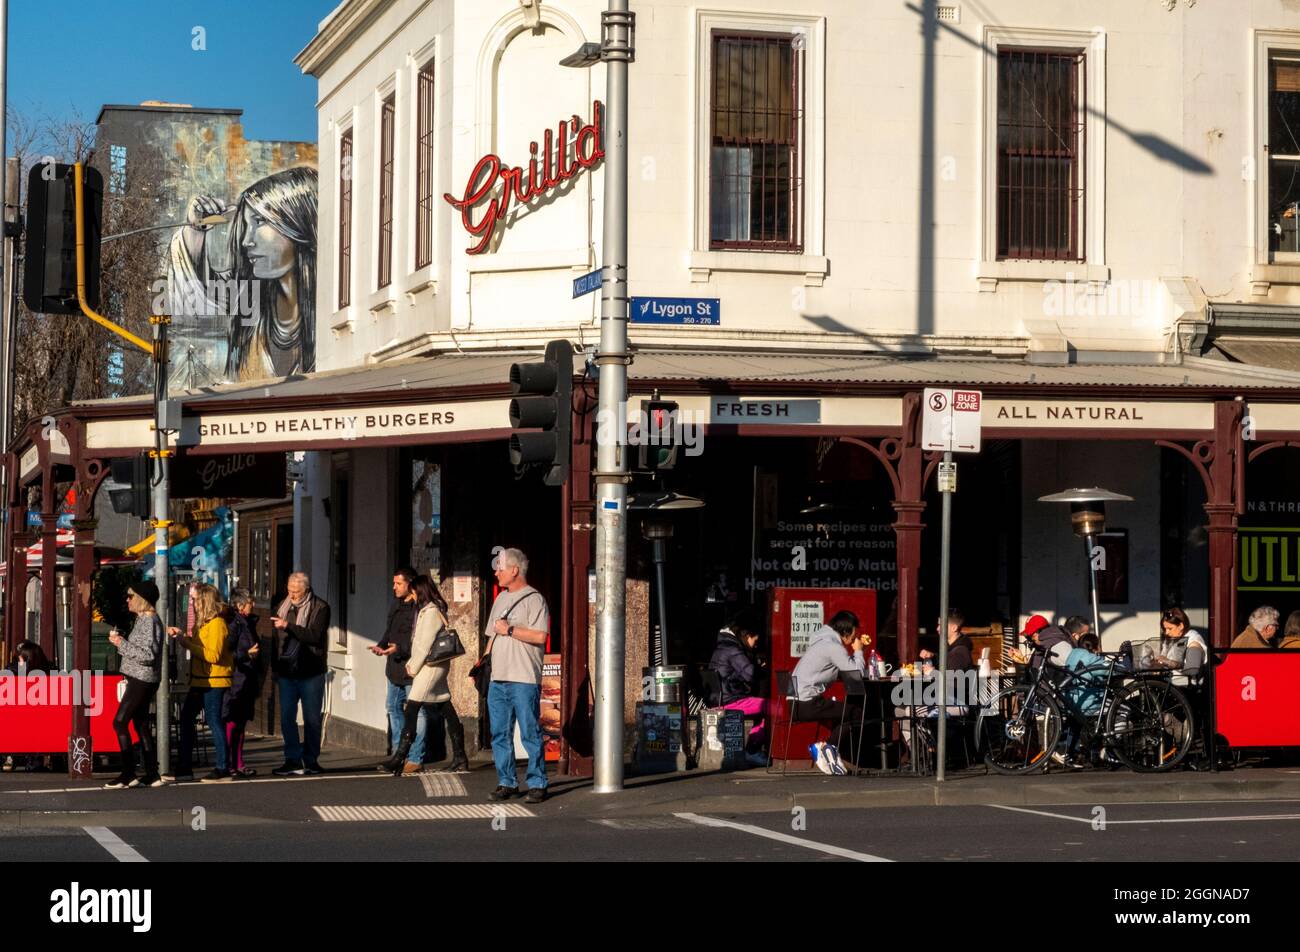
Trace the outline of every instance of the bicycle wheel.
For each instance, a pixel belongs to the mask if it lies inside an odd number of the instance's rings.
[[[1184,759],[1194,741],[1194,720],[1191,706],[1184,694],[1169,682],[1153,679],[1140,679],[1125,686],[1117,693],[1107,719],[1107,743],[1121,761],[1137,772],[1156,772],[1172,769]]]
[[[996,772],[1010,775],[1027,773],[1045,768],[1060,736],[1062,717],[1058,706],[1052,697],[1041,692],[1034,693],[1029,685],[1019,685],[1001,691],[982,707],[976,721],[977,744],[983,749],[985,763]]]

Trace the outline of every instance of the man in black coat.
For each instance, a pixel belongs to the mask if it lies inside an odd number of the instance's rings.
[[[404,706],[408,698],[413,679],[407,674],[406,665],[410,657],[412,634],[418,610],[412,585],[417,576],[414,570],[408,567],[400,569],[393,577],[393,592],[396,599],[390,608],[384,637],[369,649],[375,655],[386,658],[385,670],[388,681],[386,704],[390,728],[390,744],[396,750],[404,724]],[[408,752],[404,773],[418,773],[422,768],[426,743],[427,715],[423,705],[419,713],[416,736]],[[386,764],[377,769],[386,770]]]
[[[311,590],[309,577],[304,573],[295,571],[289,578],[287,584],[288,597],[281,603],[271,621],[281,645],[273,669],[279,687],[282,736],[284,740],[285,762],[271,773],[278,776],[301,775],[317,775],[323,772],[319,762],[330,613],[329,605]],[[304,737],[300,743],[297,725],[299,703],[303,709]]]

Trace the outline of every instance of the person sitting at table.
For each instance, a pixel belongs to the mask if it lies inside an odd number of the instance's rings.
[[[792,686],[796,694],[793,712],[793,720],[827,722],[832,725],[831,743],[836,749],[853,750],[845,745],[846,738],[851,745],[856,725],[861,718],[861,706],[823,697],[824,691],[845,671],[855,671],[860,675],[865,675],[864,652],[868,637],[865,633],[859,634],[860,621],[854,612],[845,610],[837,613],[824,625],[813,634],[805,651],[792,673]],[[827,773],[833,772],[832,767],[818,758],[818,768]]]
[[[1278,649],[1291,650],[1300,650],[1300,610],[1291,612],[1288,617],[1278,645]]]
[[[763,681],[762,660],[755,654],[760,635],[760,625],[753,611],[745,609],[736,614],[727,627],[721,629],[708,667],[718,675],[720,697],[709,699],[722,709],[738,711],[756,718],[757,722],[750,732],[746,749],[746,756],[756,763],[760,760],[766,765],[762,752],[764,747],[767,700],[760,695]]]
[[[950,608],[948,613],[946,670],[951,674],[946,681],[945,699],[950,702],[945,709],[950,717],[960,717],[966,714],[969,706],[978,703],[978,695],[969,691],[968,687],[975,687],[971,679],[959,676],[976,668],[972,654],[972,642],[960,630],[965,621],[963,611]],[[938,718],[938,705],[924,705],[920,706],[899,706],[895,708],[895,717],[900,720],[902,741],[910,757],[914,750],[914,725],[917,720]],[[919,653],[922,660],[937,659],[937,653],[923,648]],[[942,618],[936,623],[936,628],[942,627]]]
[[[1272,640],[1278,634],[1280,613],[1275,607],[1263,605],[1254,610],[1249,617],[1247,626],[1234,640],[1230,647],[1234,649],[1268,649],[1273,647]]]

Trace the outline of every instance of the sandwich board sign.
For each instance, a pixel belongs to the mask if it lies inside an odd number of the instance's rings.
[[[923,395],[922,449],[932,451],[979,453],[981,444],[981,416],[982,394],[979,390],[926,388]]]

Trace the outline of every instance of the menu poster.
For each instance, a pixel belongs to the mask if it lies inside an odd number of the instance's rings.
[[[819,601],[791,601],[790,653],[792,657],[802,657],[805,653],[813,635],[824,624],[824,604]]]
[[[540,720],[543,735],[544,759],[548,762],[557,762],[560,758],[562,715],[561,708],[561,654],[546,654],[543,661],[541,685]]]

